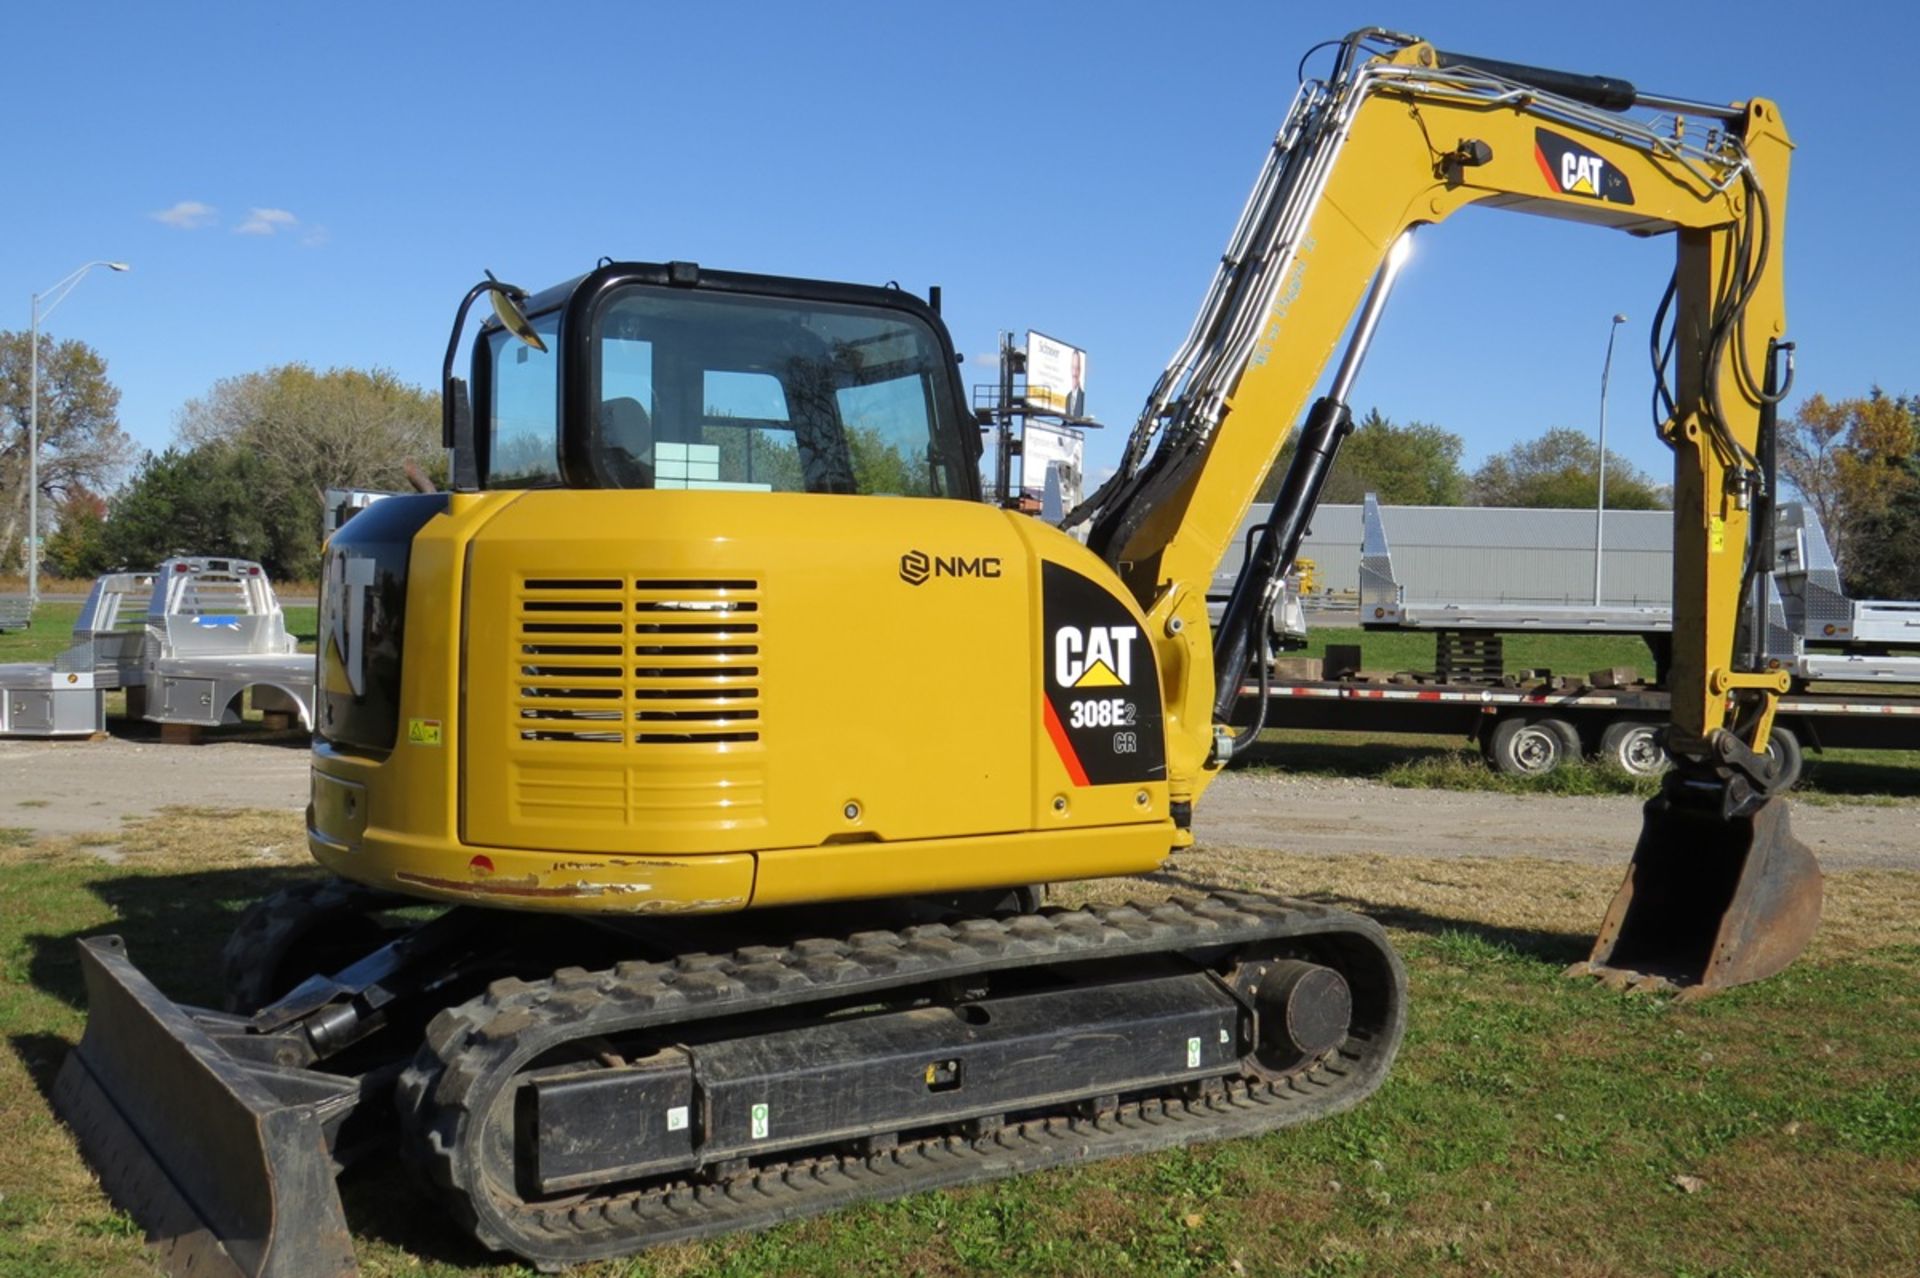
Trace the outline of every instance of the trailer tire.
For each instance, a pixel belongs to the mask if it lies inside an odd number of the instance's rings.
[[[1771,729],[1766,755],[1776,760],[1779,768],[1775,784],[1775,792],[1784,792],[1796,786],[1804,770],[1804,751],[1796,736],[1790,729],[1776,725]]]
[[[1607,725],[1600,738],[1599,757],[1606,764],[1630,776],[1639,777],[1659,776],[1671,767],[1671,760],[1661,742],[1659,725],[1642,721],[1620,720]]]
[[[1486,757],[1496,772],[1512,776],[1536,776],[1548,774],[1581,754],[1578,731],[1567,721],[1556,719],[1529,719],[1515,716],[1501,719],[1487,740]]]

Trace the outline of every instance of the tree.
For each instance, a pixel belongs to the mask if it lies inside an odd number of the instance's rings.
[[[119,391],[107,380],[105,359],[85,343],[73,340],[57,341],[43,333],[40,337],[39,483],[42,507],[50,507],[80,489],[103,491],[117,478],[133,455],[132,443],[117,421]],[[0,332],[0,564],[23,563],[29,498],[32,340],[30,332]]]
[[[1471,499],[1474,505],[1540,508],[1593,508],[1598,494],[1597,443],[1579,430],[1557,427],[1488,459],[1472,474]],[[1666,493],[1632,464],[1609,450],[1607,454],[1606,504],[1609,509],[1664,510],[1669,504]]]
[[[1838,557],[1842,549],[1841,491],[1838,475],[1837,454],[1844,446],[1849,414],[1847,406],[1859,401],[1843,401],[1835,405],[1817,393],[1809,397],[1794,414],[1779,419],[1777,445],[1779,470],[1815,513]]]
[[[1793,415],[1780,422],[1779,455],[1781,472],[1818,516],[1844,576],[1851,579],[1862,570],[1858,557],[1867,549],[1859,539],[1871,527],[1877,537],[1888,528],[1890,507],[1914,497],[1912,460],[1920,446],[1920,401],[1886,396],[1877,386],[1866,397],[1831,401],[1818,394],[1809,397]],[[1900,522],[1896,511],[1890,523]]]
[[[1341,445],[1320,500],[1331,503],[1358,503],[1371,491],[1387,504],[1459,505],[1465,495],[1466,480],[1460,464],[1463,448],[1462,438],[1435,425],[1415,421],[1403,426],[1396,425],[1374,408]],[[1270,501],[1276,496],[1296,451],[1296,440],[1290,438],[1260,489],[1259,500]]]
[[[107,502],[88,489],[77,486],[55,510],[57,529],[44,539],[43,560],[47,571],[58,577],[87,579],[113,567],[106,539]]]
[[[1849,530],[1853,563],[1845,579],[1849,594],[1859,599],[1920,599],[1920,454],[1912,454],[1891,469],[1890,500],[1855,519]]]
[[[242,451],[252,459],[245,476],[257,487],[253,498],[263,513],[266,549],[258,556],[275,574],[309,579],[317,572],[320,530],[319,495],[328,487],[401,489],[407,485],[406,466],[412,461],[433,475],[443,471],[438,396],[385,370],[333,369],[323,373],[299,363],[220,380],[203,398],[190,401],[180,410],[176,434],[189,455],[200,457],[203,449],[216,446]]]
[[[288,565],[277,557],[269,526],[274,514],[260,500],[262,462],[253,454],[235,445],[215,442],[190,450],[169,449],[157,455],[148,453],[136,473],[111,503],[105,537],[106,557],[113,566],[137,569],[150,568],[169,556],[184,554],[229,556],[260,561],[272,576],[290,576]]]
[[[857,493],[908,496],[928,496],[936,491],[924,444],[916,449],[911,441],[895,441],[882,429],[850,425],[845,430]]]

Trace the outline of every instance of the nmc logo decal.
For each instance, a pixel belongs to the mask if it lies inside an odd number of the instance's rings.
[[[917,586],[939,577],[995,579],[1002,576],[1002,561],[997,557],[933,556],[916,549],[904,553],[899,559],[899,576],[906,583]]]

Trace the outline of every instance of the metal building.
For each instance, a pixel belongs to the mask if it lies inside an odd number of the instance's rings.
[[[1384,506],[1380,509],[1392,546],[1397,576],[1423,598],[1473,603],[1592,604],[1595,523],[1593,510],[1474,507]],[[1671,511],[1606,511],[1603,540],[1603,603],[1628,606],[1671,605]],[[1316,562],[1319,590],[1349,597],[1358,589],[1363,529],[1362,505],[1330,503],[1318,509],[1300,554]],[[1247,530],[1268,518],[1268,505],[1253,506],[1236,547],[1225,556],[1216,574],[1214,593],[1229,592],[1241,561]]]

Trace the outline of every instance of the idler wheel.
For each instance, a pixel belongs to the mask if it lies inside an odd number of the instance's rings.
[[[1244,1060],[1254,1074],[1269,1078],[1288,1073],[1338,1047],[1348,1035],[1352,1014],[1352,994],[1345,979],[1334,969],[1297,959],[1270,959],[1245,962],[1235,968],[1230,984],[1255,1014],[1255,1044]]]

